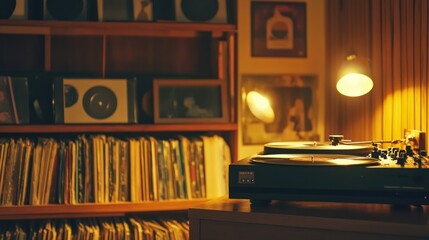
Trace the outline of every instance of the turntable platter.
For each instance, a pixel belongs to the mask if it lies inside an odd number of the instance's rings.
[[[263,155],[256,155],[251,158],[251,162],[256,163],[286,165],[309,166],[373,166],[381,164],[378,159],[372,158],[349,155],[329,154],[320,154],[316,155],[312,154],[265,154]]]
[[[334,146],[329,143],[325,143],[311,142],[277,142],[269,143],[264,145],[264,154],[340,154],[345,155],[368,156],[373,149],[373,146],[367,145],[343,145],[341,144]]]

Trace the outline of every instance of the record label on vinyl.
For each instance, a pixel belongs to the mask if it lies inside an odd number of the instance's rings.
[[[117,108],[117,98],[114,92],[109,88],[102,86],[95,86],[90,89],[84,94],[83,99],[83,106],[87,114],[92,117],[96,119],[105,119],[112,116],[115,112]]]

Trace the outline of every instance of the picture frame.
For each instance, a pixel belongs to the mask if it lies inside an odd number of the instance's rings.
[[[317,79],[317,75],[307,74],[243,74],[242,79],[241,94],[243,97],[241,104],[241,111],[242,139],[243,145],[254,145],[265,144],[269,142],[298,141],[318,141],[320,137],[317,130],[317,87],[316,83]],[[261,111],[259,103],[264,102],[265,100],[250,98],[256,93],[266,99],[270,107]]]
[[[196,1],[182,0],[174,0],[174,6],[175,20],[178,22],[198,22],[213,23],[224,24],[228,23],[228,11],[227,0],[206,0],[202,1],[200,0]]]
[[[154,123],[216,123],[227,122],[229,118],[228,114],[226,90],[224,82],[218,79],[194,79],[190,80],[178,79],[155,79],[153,83],[154,109]]]
[[[307,57],[306,10],[306,2],[283,2],[251,1],[251,53],[252,57]]]

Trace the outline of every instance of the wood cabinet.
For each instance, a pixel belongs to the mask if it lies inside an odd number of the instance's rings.
[[[235,239],[287,239],[294,240],[304,239],[313,240],[328,239],[333,240],[337,239],[376,240],[384,239],[391,240],[427,239],[429,235],[429,228],[427,224],[429,219],[429,206],[418,207],[414,206],[398,208],[387,204],[324,203],[316,202],[275,202],[269,206],[252,206],[248,200],[234,200],[222,199],[207,203],[198,207],[194,207],[189,210],[190,228],[190,240],[211,240],[220,239],[224,240]]]
[[[56,124],[50,120],[20,125],[0,125],[0,137],[50,136],[63,137],[71,134],[96,133],[114,134],[123,136],[145,134],[155,134],[164,136],[184,134],[198,135],[203,134],[217,134],[223,137],[230,147],[232,161],[237,161],[237,132],[236,59],[236,38],[237,28],[235,23],[227,24],[161,22],[88,22],[66,21],[14,20],[0,20],[0,71],[4,74],[16,73],[23,74],[75,74],[100,78],[107,78],[113,76],[145,76],[137,81],[151,81],[155,78],[216,79],[224,82],[227,89],[227,106],[229,118],[227,122],[213,123],[192,123],[156,124],[151,120],[141,119],[135,124]],[[0,206],[0,220],[18,219],[67,218],[111,216],[122,216],[133,213],[156,212],[185,212],[188,208],[204,202],[208,199],[196,199],[132,203],[134,202],[100,204],[90,203],[71,205],[52,204],[41,206]],[[49,85],[39,79],[33,86],[45,86],[39,90],[51,95]]]

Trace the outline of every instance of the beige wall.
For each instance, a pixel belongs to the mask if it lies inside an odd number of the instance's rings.
[[[238,52],[238,88],[237,96],[240,96],[241,78],[242,74],[313,74],[318,76],[318,88],[316,93],[318,105],[317,128],[322,140],[326,140],[324,125],[324,109],[325,98],[324,94],[325,72],[325,0],[293,0],[293,2],[306,2],[307,14],[307,58],[252,58],[250,50],[251,38],[251,18],[250,14],[251,10],[250,5],[251,0],[238,0],[238,42],[237,46]],[[241,112],[239,112],[239,145],[238,154],[240,159],[259,152],[263,149],[263,145],[243,145],[242,142],[241,121],[240,123]],[[241,99],[239,99],[239,106],[241,106]]]

